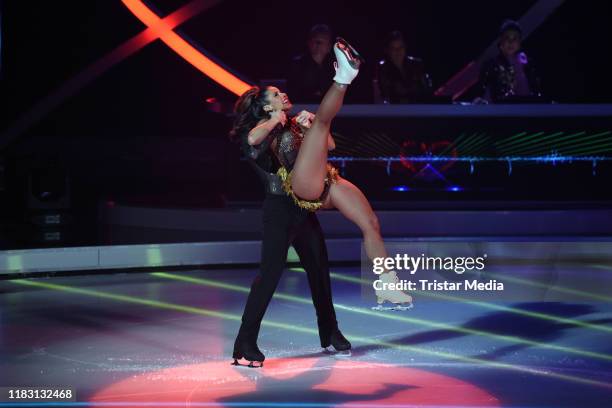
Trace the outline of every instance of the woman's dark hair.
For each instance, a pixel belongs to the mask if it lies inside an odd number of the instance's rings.
[[[252,87],[241,95],[235,104],[234,109],[235,118],[232,129],[229,134],[230,139],[234,142],[239,142],[241,137],[255,127],[260,120],[270,118],[270,114],[262,108],[268,103],[266,99],[266,93],[267,89],[262,89],[258,87]]]

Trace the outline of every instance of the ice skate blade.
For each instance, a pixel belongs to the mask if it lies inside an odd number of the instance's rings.
[[[337,48],[340,50],[346,55],[349,62],[353,68],[359,69],[359,65],[365,63],[365,59],[357,52],[353,46],[352,46],[345,40],[341,37],[337,37],[334,46],[341,45]]]
[[[399,304],[392,306],[384,306],[380,304],[371,308],[372,310],[381,311],[403,311],[408,310],[413,308],[415,306],[411,303],[407,305]]]
[[[247,363],[239,361],[238,359],[234,359],[234,362],[230,364],[234,366],[253,368],[259,368],[263,367],[263,362],[256,361],[252,361],[244,360],[249,362]]]
[[[341,358],[351,357],[352,354],[350,350],[338,351],[332,346],[327,346],[329,347],[323,348],[323,353],[334,357]]]

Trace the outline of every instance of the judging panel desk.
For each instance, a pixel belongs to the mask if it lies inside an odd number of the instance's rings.
[[[612,190],[605,188],[612,176],[612,104],[430,104],[396,105],[344,105],[331,125],[337,148],[329,154],[331,160],[346,177],[362,188],[370,198],[383,200],[450,200],[454,199],[493,200],[612,200]],[[297,105],[291,112],[296,113],[305,110],[316,113],[318,105]]]
[[[528,118],[541,117],[605,117],[612,118],[612,104],[462,104],[406,104],[402,105],[382,104],[362,104],[346,105],[341,108],[338,117],[371,118],[426,117],[520,117]],[[296,104],[293,109],[296,113],[304,109],[315,113],[319,105],[314,104]]]

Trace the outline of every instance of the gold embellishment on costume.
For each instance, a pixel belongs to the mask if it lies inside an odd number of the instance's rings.
[[[296,205],[309,211],[316,211],[320,209],[329,190],[329,185],[337,182],[339,177],[338,170],[331,165],[327,163],[327,174],[324,181],[326,186],[325,185],[324,191],[319,199],[315,200],[306,200],[299,197],[293,192],[291,184],[291,178],[292,174],[284,167],[280,167],[277,172],[278,176],[281,178],[284,191],[291,197]]]

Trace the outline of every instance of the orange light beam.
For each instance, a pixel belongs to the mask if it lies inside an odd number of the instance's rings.
[[[32,108],[17,119],[4,133],[0,134],[0,148],[5,147],[15,138],[42,119],[50,112],[66,100],[77,93],[88,84],[111,68],[129,57],[160,37],[162,30],[170,31],[196,15],[216,4],[220,0],[193,0],[162,19],[149,11],[155,18],[154,22],[149,14],[151,25],[91,64],[72,78],[64,82],[60,87],[37,102]],[[147,14],[144,10],[139,10],[143,16]]]
[[[140,0],[122,0],[125,6],[142,22],[151,29],[153,29],[158,37],[169,47],[179,55],[203,73],[219,84],[235,94],[240,95],[253,86],[246,83],[216,63],[190,44],[178,34],[171,29],[168,20],[162,19],[150,9]]]

